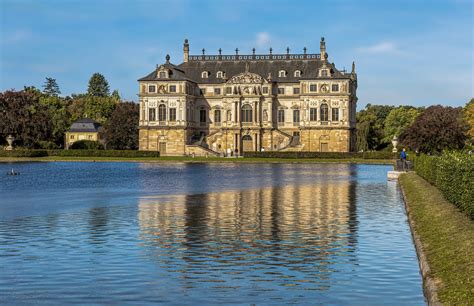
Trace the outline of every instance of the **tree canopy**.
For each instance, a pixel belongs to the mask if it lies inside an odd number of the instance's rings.
[[[46,77],[46,80],[43,86],[43,92],[45,95],[57,97],[58,96],[62,93],[61,92],[55,78]]]
[[[467,103],[464,109],[464,117],[468,125],[468,135],[472,142],[473,141],[474,143],[474,98]]]
[[[414,150],[427,153],[434,153],[441,152],[446,149],[462,149],[466,140],[467,125],[462,119],[462,108],[444,107],[440,105],[428,107],[422,114],[417,117],[413,123],[401,136],[402,143]]]
[[[110,94],[109,85],[107,81],[103,75],[99,73],[94,73],[91,77],[89,81],[88,90],[88,95],[98,97],[108,97]]]
[[[398,138],[415,120],[419,116],[420,112],[419,110],[413,107],[409,106],[401,106],[396,108],[392,109],[386,118],[384,124],[384,136],[383,141],[388,142],[395,136]]]
[[[117,105],[109,120],[106,123],[104,127],[104,133],[107,145],[107,149],[126,150],[131,150],[138,149],[138,133],[139,111],[139,105],[132,102],[124,102]]]

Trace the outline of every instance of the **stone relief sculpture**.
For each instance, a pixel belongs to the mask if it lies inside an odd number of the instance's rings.
[[[263,111],[263,119],[264,121],[268,121],[268,113],[266,109],[264,110]]]
[[[230,121],[228,122],[232,121],[232,115],[230,110],[228,110],[227,113],[227,121]]]
[[[264,82],[264,79],[258,75],[253,73],[247,72],[236,75],[228,81],[228,83],[233,84],[260,84]]]

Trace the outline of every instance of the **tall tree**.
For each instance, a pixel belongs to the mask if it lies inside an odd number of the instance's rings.
[[[73,95],[72,102],[69,106],[69,111],[71,114],[71,120],[75,121],[82,118],[89,118],[103,124],[110,118],[115,108],[118,104],[118,101],[111,97],[99,97],[87,95]]]
[[[469,127],[468,134],[468,135],[470,138],[472,143],[474,143],[474,98],[467,103],[464,109],[464,117]]]
[[[138,133],[139,111],[139,105],[132,102],[124,102],[118,104],[109,120],[106,123],[104,127],[104,131],[107,149],[128,150],[133,150],[138,149]]]
[[[110,96],[109,85],[107,81],[103,75],[99,73],[94,73],[91,77],[89,81],[88,90],[88,94],[91,96],[102,97],[106,97]]]
[[[367,104],[365,109],[357,113],[356,117],[357,121],[356,125],[357,133],[357,150],[375,150],[382,149],[388,145],[388,142],[383,140],[384,136],[384,123],[386,118],[394,106],[376,105]]]
[[[55,78],[46,77],[46,80],[43,86],[43,93],[49,96],[51,96],[58,97],[61,92]]]
[[[390,142],[395,135],[398,138],[415,120],[419,116],[420,112],[419,110],[413,107],[407,106],[402,106],[392,109],[386,118],[384,124],[384,142]]]
[[[120,95],[118,91],[119,90],[114,90],[111,95],[112,98],[118,101],[122,100],[121,99]]]
[[[15,138],[16,145],[28,147],[33,147],[42,141],[49,141],[51,138],[52,125],[47,106],[43,105],[38,101],[41,95],[40,91],[32,87],[25,87],[24,91],[6,91],[0,94],[0,134],[4,137],[11,133]]]
[[[444,107],[440,105],[436,105],[427,108],[401,136],[402,144],[426,153],[439,153],[446,149],[459,149],[463,147],[466,139],[467,126],[462,117],[462,108]]]

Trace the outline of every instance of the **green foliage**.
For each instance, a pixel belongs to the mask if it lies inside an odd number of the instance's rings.
[[[383,141],[388,143],[392,140],[393,136],[399,137],[415,120],[420,114],[420,111],[413,107],[402,106],[392,109],[386,118],[384,124],[384,136]]]
[[[52,96],[57,97],[61,92],[55,78],[46,77],[46,80],[44,85],[43,86],[43,93],[48,96]]]
[[[10,151],[0,150],[0,157],[43,157],[48,156],[48,151],[44,150],[12,150]]]
[[[69,149],[74,150],[103,150],[104,148],[104,146],[100,143],[96,141],[86,140],[81,140],[74,142],[69,148]]]
[[[474,144],[474,98],[468,102],[464,108],[463,112],[464,114],[464,118],[468,126],[468,135],[470,139],[472,144]]]
[[[460,149],[464,146],[466,138],[467,127],[462,117],[462,112],[461,108],[444,107],[440,105],[428,107],[419,117],[418,115],[413,124],[400,136],[401,140],[404,145],[421,152],[429,153],[438,153],[448,149]]]
[[[53,129],[53,125],[51,121],[51,117],[47,106],[40,103],[41,92],[33,87],[25,87],[24,91],[6,91],[0,94],[0,134],[3,139],[11,133],[15,139],[14,145],[19,146],[23,146],[29,148],[33,148],[39,141],[51,139],[51,132]]]
[[[98,97],[107,97],[110,95],[109,86],[107,81],[103,75],[99,73],[94,73],[91,77],[89,81],[88,90],[88,95]]]
[[[357,133],[357,151],[380,150],[387,146],[388,142],[383,140],[385,139],[384,130],[385,120],[389,114],[394,108],[394,106],[380,105],[375,105],[367,104],[365,109],[357,113],[356,117],[357,121],[356,125]]]
[[[49,112],[53,127],[51,133],[52,139],[57,145],[62,146],[64,141],[64,137],[65,133],[69,128],[71,124],[71,115],[68,109],[69,104],[69,100],[65,99],[55,96],[44,96],[40,98],[40,104],[47,106]]]
[[[111,97],[117,101],[117,102],[122,100],[121,99],[119,92],[117,91],[119,90],[114,90],[111,95]]]
[[[39,141],[36,146],[40,149],[52,150],[59,149],[59,147],[56,143],[49,141]]]
[[[349,159],[353,158],[370,159],[397,159],[398,155],[397,153],[388,152],[384,151],[366,152],[362,152],[358,153],[354,152],[282,152],[276,151],[254,152],[250,151],[243,153],[245,158],[278,158],[299,159],[310,158],[333,159]]]
[[[149,151],[127,150],[55,150],[51,151],[47,151],[49,156],[80,157],[123,157],[128,158],[151,157],[160,157],[160,153],[156,151]]]
[[[71,122],[84,118],[89,118],[103,124],[110,118],[115,109],[117,105],[118,101],[111,97],[102,97],[86,95],[74,95],[68,109],[71,115]]]
[[[111,116],[104,126],[104,133],[108,149],[129,150],[133,150],[138,149],[138,133],[139,111],[139,105],[132,102],[126,102],[118,104]]]
[[[422,154],[414,159],[415,171],[429,182],[434,185],[442,192],[446,199],[455,205],[474,219],[474,155],[458,152],[446,152],[439,156],[430,156]]]

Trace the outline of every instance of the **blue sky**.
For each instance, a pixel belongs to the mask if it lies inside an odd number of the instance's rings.
[[[1,19],[0,36],[0,90],[22,89],[25,84],[41,87],[46,76],[56,78],[64,95],[86,92],[89,77],[96,71],[104,74],[112,89],[118,89],[123,98],[136,101],[138,88],[137,79],[151,72],[157,64],[162,63],[167,53],[171,54],[171,62],[178,64],[182,61],[182,46],[184,38],[189,38],[191,54],[199,54],[203,48],[215,54],[220,47],[225,54],[234,53],[237,46],[244,53],[250,53],[254,46],[258,53],[267,53],[270,46],[277,53],[284,53],[286,46],[296,53],[307,47],[310,53],[319,53],[320,36],[326,37],[329,60],[339,68],[349,69],[355,59],[359,80],[359,109],[368,104],[405,104],[423,106],[434,104],[461,106],[474,96],[473,13],[472,1],[455,0],[447,1],[348,1],[257,1],[202,1],[180,0],[167,1],[75,0],[52,1],[0,0]]]

